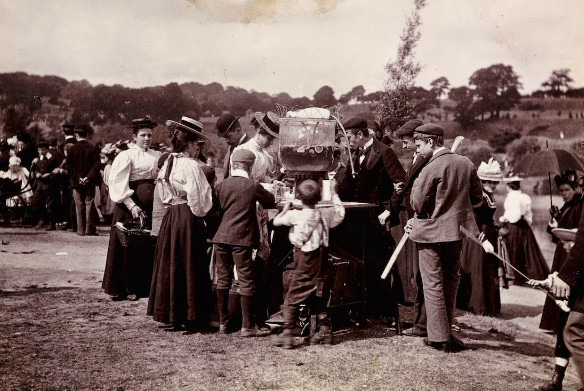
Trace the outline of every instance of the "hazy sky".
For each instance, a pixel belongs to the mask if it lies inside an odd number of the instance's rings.
[[[271,93],[287,92],[294,96],[311,96],[323,85],[331,85],[337,97],[358,85],[363,85],[368,93],[381,89],[385,78],[384,66],[390,58],[395,58],[400,35],[413,5],[413,0],[0,0],[0,72],[22,71],[42,75],[55,74],[70,80],[86,79],[93,84],[119,84],[136,87],[191,81],[207,84],[213,82]],[[422,12],[421,38],[415,56],[424,67],[417,84],[427,88],[432,80],[445,75],[453,86],[467,85],[469,76],[477,69],[498,63],[512,65],[524,86],[523,94],[537,90],[553,69],[570,68],[576,87],[584,86],[584,0],[429,0]]]

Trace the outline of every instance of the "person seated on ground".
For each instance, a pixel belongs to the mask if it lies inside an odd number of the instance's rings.
[[[311,344],[323,343],[332,345],[332,333],[326,310],[326,299],[329,290],[326,284],[326,271],[329,241],[329,229],[338,226],[344,219],[345,210],[339,197],[336,192],[336,182],[333,178],[330,184],[333,206],[329,208],[318,209],[314,207],[321,198],[321,188],[314,180],[306,180],[297,187],[297,194],[302,203],[302,210],[290,210],[291,203],[286,204],[284,208],[273,220],[274,226],[291,226],[289,237],[290,241],[294,246],[294,268],[291,278],[290,285],[285,298],[283,310],[284,318],[284,332],[274,338],[274,344],[288,349],[293,347],[293,339],[292,332],[296,325],[298,318],[301,304],[306,303],[309,308],[310,314],[317,316],[316,332],[310,339]]]

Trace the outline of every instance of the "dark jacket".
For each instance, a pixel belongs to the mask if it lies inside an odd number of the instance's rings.
[[[86,177],[88,180],[88,184],[99,185],[101,181],[100,170],[99,172],[100,158],[100,153],[99,149],[85,140],[79,140],[70,150],[67,156],[67,162],[70,179],[71,188],[81,188],[80,179]]]
[[[584,235],[584,212],[580,218],[580,219],[574,245],[571,250],[566,261],[559,271],[558,277],[565,282],[571,287],[570,300],[572,310],[577,312],[584,313]]]
[[[405,181],[406,174],[395,152],[389,147],[374,139],[372,145],[365,153],[365,157],[362,163],[358,164],[357,174],[355,178],[352,177],[349,167],[343,168],[343,170],[339,175],[339,189],[338,193],[342,200],[347,201],[368,202],[378,205],[380,211],[384,209],[390,211],[390,227],[399,224],[399,213],[401,198],[394,190],[394,184]]]
[[[260,203],[264,208],[275,208],[275,198],[273,194],[263,188],[258,182],[247,178],[236,176],[232,176],[225,179],[216,186],[214,190],[214,208],[219,209],[220,219],[220,223],[214,236],[211,242],[233,245],[249,247],[257,246],[259,239],[259,229],[257,221],[256,201]]]

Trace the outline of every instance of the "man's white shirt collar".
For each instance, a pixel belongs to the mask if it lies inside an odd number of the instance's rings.
[[[249,180],[249,175],[247,171],[240,169],[233,169],[231,173],[231,176],[236,177],[241,177],[248,178]]]

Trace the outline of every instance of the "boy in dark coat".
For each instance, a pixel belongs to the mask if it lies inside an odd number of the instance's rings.
[[[249,179],[249,173],[255,161],[255,155],[250,150],[243,149],[234,151],[231,158],[232,164],[231,176],[217,185],[214,192],[216,207],[222,217],[213,239],[217,271],[217,297],[220,322],[220,333],[226,333],[228,293],[233,279],[233,270],[235,265],[239,283],[239,290],[242,315],[242,322],[241,337],[252,337],[269,335],[269,331],[260,330],[254,323],[252,315],[252,303],[255,287],[255,277],[253,271],[252,248],[258,244],[259,238],[259,231],[256,214],[256,202],[260,203],[264,208],[275,208],[275,198],[273,194],[266,190],[256,181]]]

